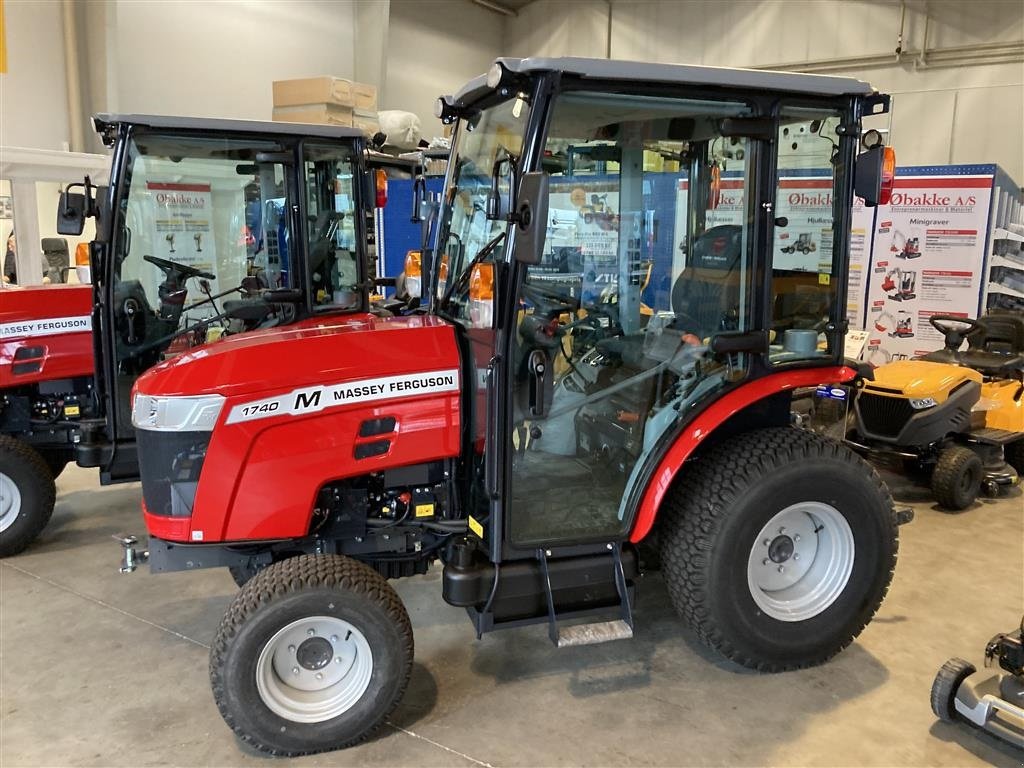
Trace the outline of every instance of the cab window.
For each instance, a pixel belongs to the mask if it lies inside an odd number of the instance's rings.
[[[360,307],[363,266],[358,263],[357,226],[358,211],[355,198],[353,159],[351,150],[345,147],[308,144],[303,147],[307,239],[309,251],[309,275],[313,304],[316,309],[354,309]]]

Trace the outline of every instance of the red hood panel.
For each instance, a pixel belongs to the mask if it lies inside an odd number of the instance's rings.
[[[335,383],[378,376],[394,375],[459,367],[459,358],[452,327],[433,316],[381,318],[366,314],[355,316],[310,319],[281,328],[270,329],[233,336],[166,361],[144,373],[137,381],[136,389],[147,394],[174,395],[221,394],[228,397],[294,389],[317,384]]]
[[[93,354],[91,333],[92,289],[91,285],[55,285],[0,289],[0,388],[29,385],[43,381],[93,375]]]

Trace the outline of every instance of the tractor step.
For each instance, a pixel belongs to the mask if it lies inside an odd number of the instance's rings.
[[[592,645],[623,639],[631,639],[633,635],[633,629],[624,619],[598,622],[565,627],[560,627],[557,642],[558,648],[575,646]]]

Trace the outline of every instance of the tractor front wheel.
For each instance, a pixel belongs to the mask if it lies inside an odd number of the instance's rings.
[[[940,453],[932,475],[931,486],[934,498],[944,511],[958,512],[966,509],[974,503],[980,491],[984,473],[984,465],[977,453],[964,446],[955,445],[945,449]]]
[[[409,679],[413,657],[413,637],[409,618],[397,594],[381,575],[366,565],[340,555],[306,555],[289,558],[261,570],[248,581],[230,605],[211,647],[210,674],[215,701],[224,719],[237,735],[256,749],[275,755],[292,756],[342,748],[363,740],[379,727],[401,698]]]
[[[821,664],[849,645],[872,618],[887,591],[896,562],[898,536],[891,495],[871,466],[842,444],[796,428],[772,428],[744,434],[713,447],[685,467],[667,499],[661,535],[662,568],[673,604],[706,645],[743,666],[772,672]]]
[[[0,557],[7,557],[19,553],[39,535],[48,523],[54,510],[56,491],[53,475],[42,456],[27,443],[7,435],[0,435]]]

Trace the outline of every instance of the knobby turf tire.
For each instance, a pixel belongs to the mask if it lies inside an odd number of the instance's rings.
[[[413,629],[401,600],[385,579],[369,566],[340,555],[303,555],[292,557],[262,569],[245,584],[227,610],[211,646],[210,675],[214,699],[223,718],[240,739],[261,752],[279,756],[294,756],[345,748],[365,740],[378,730],[402,697],[410,677],[414,652]],[[280,628],[300,617],[316,615],[338,616],[359,628],[373,650],[373,669],[368,689],[350,709],[330,720],[317,723],[299,723],[279,717],[263,703],[256,686],[256,665],[261,649]]]
[[[932,685],[930,695],[930,702],[933,713],[942,721],[951,723],[956,721],[958,717],[955,708],[955,699],[957,691],[962,683],[967,677],[976,672],[976,668],[970,662],[955,657],[946,661],[937,673]]]
[[[56,490],[53,476],[46,462],[36,450],[26,443],[8,435],[0,435],[0,471],[14,482],[20,494],[21,502],[19,514],[11,524],[0,533],[0,557],[12,556],[24,550],[43,530],[51,519],[55,504]]]
[[[898,532],[890,492],[872,467],[843,444],[797,428],[773,428],[749,432],[721,443],[686,465],[662,505],[660,527],[662,569],[673,606],[704,644],[735,663],[767,673],[813,666],[824,662],[848,646],[867,625],[882,602],[892,578],[898,550]],[[801,621],[782,621],[766,614],[756,604],[747,581],[747,561],[756,535],[778,512],[801,501],[819,501],[833,505],[851,527],[855,543],[852,572],[840,595],[818,614]]]
[[[980,491],[984,473],[984,466],[980,457],[972,450],[964,446],[954,445],[943,450],[940,454],[932,474],[931,485],[933,495],[941,510],[949,512],[960,512],[971,506],[975,501]]]
[[[1022,482],[1024,482],[1024,437],[1008,444],[1004,448],[1004,458],[1017,472],[1022,478]]]

